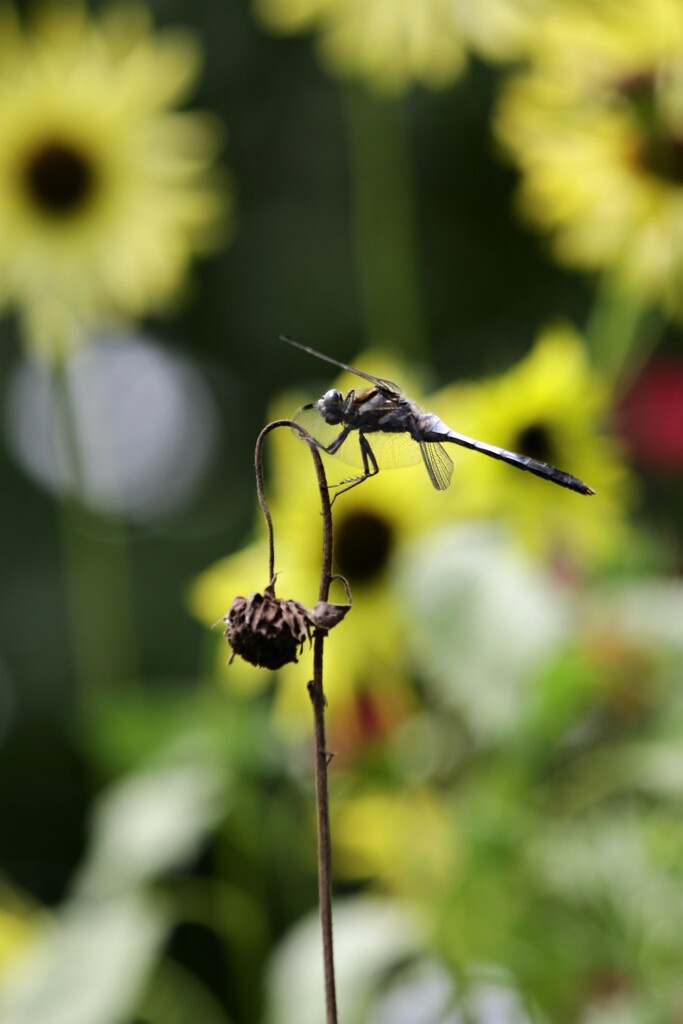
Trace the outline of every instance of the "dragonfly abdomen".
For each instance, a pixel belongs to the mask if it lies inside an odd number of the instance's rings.
[[[578,478],[567,472],[556,467],[522,454],[512,452],[502,448],[479,441],[446,428],[445,433],[437,432],[429,436],[428,440],[444,442],[451,442],[486,455],[523,471],[527,471],[543,479],[553,482],[558,485],[585,495],[593,495],[595,491]]]

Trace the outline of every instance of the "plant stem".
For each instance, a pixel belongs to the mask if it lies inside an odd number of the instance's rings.
[[[88,509],[86,470],[82,454],[76,402],[66,366],[58,366],[51,372],[52,412],[56,442],[55,460],[62,460],[60,474],[64,481],[60,509],[65,580],[72,650],[78,682],[77,700],[81,711],[87,711],[115,688],[120,694],[122,682],[136,676],[136,657],[131,600],[130,567],[127,560],[123,525],[113,516],[102,518]]]
[[[317,814],[319,905],[322,935],[327,1024],[337,1024],[336,990],[334,969],[331,888],[331,837],[329,817],[328,766],[330,758],[326,741],[325,708],[327,703],[323,686],[324,646],[325,632],[318,630],[314,638],[314,668],[313,679],[307,686],[313,709],[315,748],[315,775]],[[331,506],[324,470],[318,449],[309,442],[309,447],[316,463],[323,521],[323,551],[319,597],[319,601],[327,601],[330,587],[333,553],[333,528]]]
[[[323,686],[324,642],[326,631],[316,630],[314,636],[314,663],[313,680],[307,684],[313,710],[315,753],[315,780],[317,823],[319,908],[321,927],[326,1011],[326,1024],[338,1024],[334,962],[331,883],[331,836],[329,814],[328,767],[330,756],[327,750],[325,718],[326,699]],[[266,521],[269,549],[269,580],[273,582],[275,574],[274,540],[272,518],[265,497],[263,478],[262,444],[270,430],[282,427],[294,428],[308,444],[316,471],[320,496],[323,525],[323,546],[319,602],[327,601],[332,577],[333,535],[332,513],[326,476],[317,444],[304,428],[290,420],[277,420],[264,427],[257,439],[255,453],[255,472],[258,499]]]
[[[368,337],[372,344],[387,345],[410,357],[423,357],[425,349],[425,333],[416,238],[413,182],[406,111],[402,102],[373,96],[360,87],[350,86],[346,92],[346,109],[352,176],[352,194],[356,255],[362,304]]]
[[[655,311],[646,309],[638,299],[627,293],[607,276],[599,287],[586,330],[587,343],[595,366],[615,388],[623,390],[642,367],[659,341],[664,325],[664,319]]]
[[[331,890],[331,837],[329,817],[328,772],[329,757],[326,741],[325,713],[326,701],[323,688],[323,654],[324,636],[319,630],[314,637],[314,679],[307,685],[313,709],[315,748],[315,774],[318,846],[318,875],[319,909],[321,924],[327,1024],[337,1024],[337,1010],[333,947],[333,932]]]

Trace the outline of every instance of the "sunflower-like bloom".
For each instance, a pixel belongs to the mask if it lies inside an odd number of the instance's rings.
[[[413,706],[406,655],[409,626],[405,606],[392,575],[407,541],[435,524],[441,495],[432,490],[422,465],[385,472],[340,496],[334,505],[334,571],[349,580],[354,604],[343,622],[330,632],[325,644],[325,688],[334,711],[330,719],[334,749],[350,749],[357,741],[380,737]],[[312,608],[317,599],[321,571],[322,531],[319,496],[308,447],[286,429],[271,433],[266,463],[274,469],[268,488],[268,498],[274,524],[278,598],[295,599]],[[196,581],[190,596],[191,609],[209,626],[223,616],[235,595],[247,596],[267,584],[267,549],[264,531],[260,531],[256,542],[212,566]],[[311,674],[310,657],[304,649],[299,665],[287,664],[280,670],[276,698],[276,718],[285,731],[310,729],[310,702],[305,685]],[[273,674],[236,659],[224,674],[230,688],[251,692],[268,687]],[[324,456],[329,481],[342,479],[359,470]],[[293,396],[281,399],[271,412],[274,419],[291,416],[301,402]],[[395,366],[378,356],[366,358],[365,363],[384,376],[399,376]],[[337,384],[344,390],[357,386],[357,379],[345,374]],[[343,603],[346,599],[341,588],[330,597]],[[221,647],[221,665],[227,664],[228,651]],[[409,500],[414,491],[420,492],[420,501]]]
[[[8,7],[0,18],[0,304],[18,309],[27,339],[37,357],[54,361],[82,342],[88,330],[105,319],[138,315],[163,308],[177,296],[192,256],[218,244],[224,203],[211,169],[220,136],[213,122],[200,115],[175,111],[196,79],[200,60],[196,44],[184,31],[166,30],[155,35],[143,6],[111,8],[99,22],[89,21],[80,2],[49,6],[23,30]]]
[[[614,440],[603,431],[603,422],[609,411],[608,391],[589,369],[584,343],[572,328],[560,325],[545,330],[527,357],[500,378],[467,385],[451,385],[430,400],[433,408],[453,429],[504,448],[536,458],[576,475],[596,490],[595,496],[578,495],[473,452],[458,454],[449,446],[456,463],[452,486],[447,493],[446,514],[469,518],[495,518],[504,522],[529,550],[542,557],[586,564],[612,557],[627,538],[625,511],[629,490],[627,472]]]
[[[530,68],[512,80],[504,95],[497,116],[497,134],[523,170],[520,201],[524,214],[553,235],[556,256],[567,264],[590,269],[608,269],[623,286],[642,300],[656,300],[679,315],[683,314],[683,24],[679,0],[604,0],[595,4],[560,4],[539,24]]]
[[[286,33],[313,30],[319,30],[319,47],[324,63],[335,73],[361,78],[383,93],[400,93],[414,82],[436,88],[447,86],[459,77],[466,63],[466,50],[458,12],[459,0],[323,0],[256,0],[256,10],[270,28]]]

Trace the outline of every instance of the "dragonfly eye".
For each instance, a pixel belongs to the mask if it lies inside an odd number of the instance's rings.
[[[321,414],[328,424],[337,424],[342,422],[344,409],[344,397],[342,392],[337,389],[332,389],[325,393],[318,403],[318,407]]]

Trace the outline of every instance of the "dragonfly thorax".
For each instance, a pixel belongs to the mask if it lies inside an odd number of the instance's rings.
[[[346,406],[346,402],[343,393],[337,389],[330,389],[316,402],[318,410],[326,422],[332,425],[338,424],[342,422],[344,418]]]

